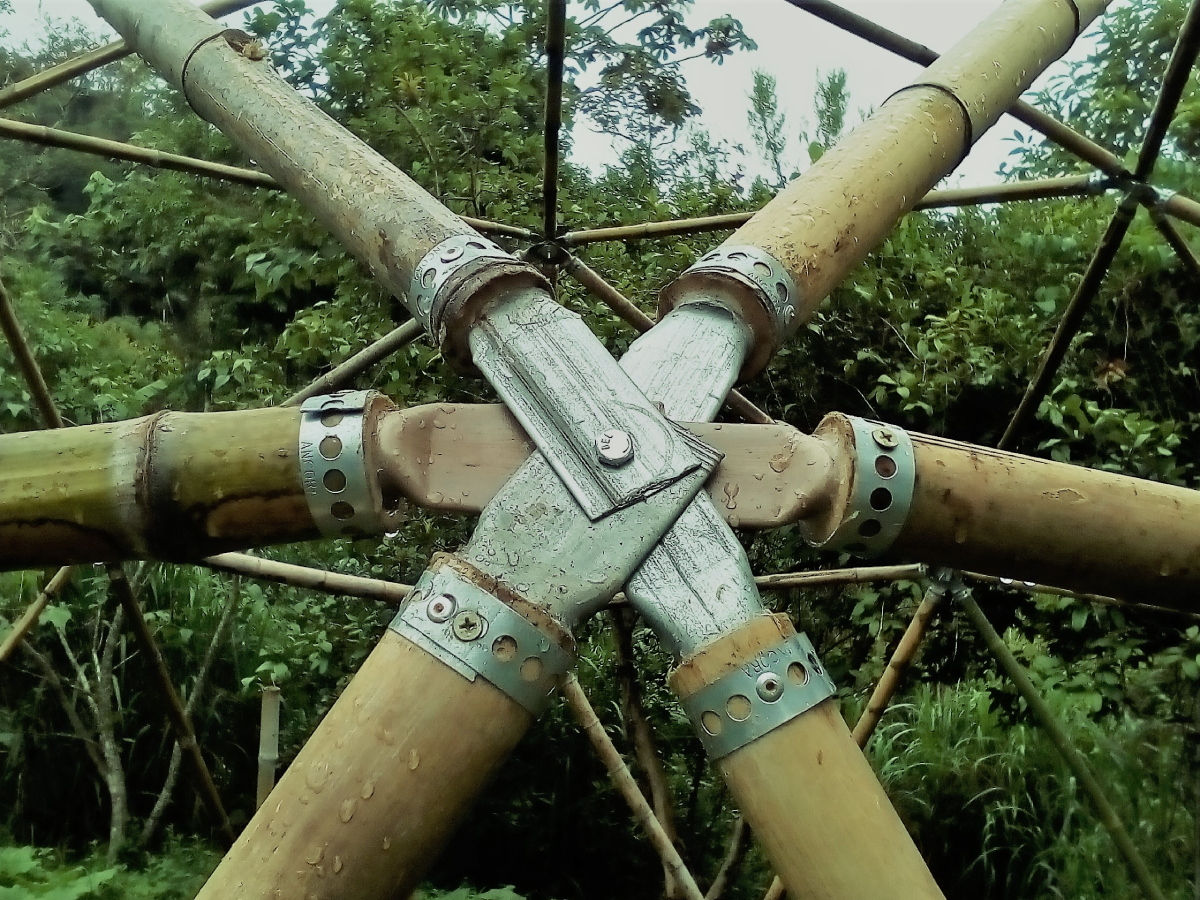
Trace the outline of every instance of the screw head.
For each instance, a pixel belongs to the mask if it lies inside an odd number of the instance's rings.
[[[873,438],[880,447],[886,449],[893,449],[897,447],[900,442],[894,432],[885,428],[875,429],[872,435]]]
[[[598,458],[602,464],[612,467],[620,467],[629,462],[634,456],[633,438],[626,432],[618,429],[608,429],[600,434],[596,439],[596,446]]]
[[[448,621],[455,611],[456,605],[455,598],[445,593],[432,598],[427,605],[426,614],[430,621],[439,624]]]
[[[455,246],[445,249],[440,255],[440,260],[444,263],[451,263],[465,254],[463,248]]]
[[[773,672],[765,672],[759,676],[756,682],[756,690],[760,698],[768,703],[777,701],[782,696],[784,689],[783,680]]]
[[[454,617],[452,625],[453,632],[457,638],[465,642],[477,640],[485,634],[488,624],[486,618],[474,610],[464,610]]]

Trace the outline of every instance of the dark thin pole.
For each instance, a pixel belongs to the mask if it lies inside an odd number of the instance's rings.
[[[1187,243],[1185,239],[1167,215],[1158,206],[1149,206],[1147,210],[1153,222],[1172,249],[1178,259],[1194,281],[1200,282],[1200,262]]]
[[[1182,25],[1174,47],[1157,101],[1150,120],[1134,173],[1135,180],[1143,181],[1149,178],[1159,157],[1162,145],[1200,48],[1200,0],[1194,0]]]
[[[653,327],[654,321],[597,273],[575,256],[568,256],[564,266],[565,271],[573,277],[587,290],[607,306],[620,318],[640,333],[644,333]],[[725,399],[725,406],[747,422],[754,424],[773,424],[775,420],[736,390],[731,390]]]
[[[119,40],[80,55],[0,90],[0,110],[107,64],[131,55],[133,51],[124,40]],[[244,9],[262,0],[219,0],[200,5],[200,8],[215,19]]]
[[[60,428],[64,426],[64,422],[51,396],[45,380],[20,326],[5,286],[0,281],[0,329],[4,334],[15,358],[17,366],[21,373],[40,412],[46,426],[50,428]]]
[[[544,208],[544,234],[547,240],[553,240],[557,230],[558,180],[565,54],[566,0],[549,0],[546,41],[547,67],[547,92],[545,108],[545,131],[544,135],[545,163],[543,188]]]
[[[1083,756],[1075,747],[1066,731],[1018,661],[970,594],[960,595],[960,602],[999,665],[1018,690],[1036,720],[1048,735],[1091,799],[1101,823],[1125,859],[1146,896],[1154,900],[1165,900],[1165,896],[1125,828],[1118,813],[1107,798],[1100,783]]]
[[[354,355],[327,373],[314,380],[304,388],[284,400],[281,406],[295,406],[312,397],[330,391],[339,390],[373,365],[410,343],[423,334],[423,328],[417,320],[409,320]]]
[[[787,0],[791,5],[808,12],[829,23],[922,66],[929,66],[939,55],[929,48],[894,33],[827,0]],[[1048,139],[1111,176],[1129,176],[1128,171],[1117,156],[1054,118],[1022,101],[1018,101],[1007,112],[1042,134]]]
[[[123,609],[136,641],[150,662],[163,710],[171,725],[174,735],[191,767],[197,792],[228,842],[232,844],[236,837],[210,772],[200,750],[194,730],[172,681],[156,641],[122,567],[114,564],[108,567],[111,588]]]
[[[1130,226],[1138,205],[1135,198],[1127,196],[1114,215],[1064,313],[1054,334],[1043,355],[1038,368],[998,445],[999,450],[1012,450],[1032,420],[1088,310],[1096,296]]]

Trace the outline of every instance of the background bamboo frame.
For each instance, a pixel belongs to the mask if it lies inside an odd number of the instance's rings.
[[[1060,197],[1093,196],[1115,189],[1124,195],[1058,325],[998,446],[1011,450],[1031,422],[1091,303],[1097,296],[1139,206],[1146,208],[1160,233],[1192,277],[1200,281],[1200,264],[1171,218],[1200,226],[1200,203],[1180,195],[1163,195],[1150,180],[1169,126],[1200,47],[1200,0],[1194,0],[1180,31],[1136,164],[1128,170],[1111,151],[1022,101],[1008,112],[1096,169],[1095,174],[932,192],[916,206],[917,210]],[[597,273],[572,254],[570,249],[599,241],[651,239],[728,230],[743,224],[752,214],[746,213],[572,231],[560,229],[557,203],[566,33],[566,0],[550,0],[546,34],[548,80],[545,113],[542,232],[464,217],[478,231],[531,242],[528,253],[557,277],[561,269],[636,330],[645,332],[654,322]],[[269,189],[280,187],[264,173],[0,118],[0,136]],[[651,806],[632,780],[578,685],[573,680],[565,686],[566,699],[663,860],[665,870],[690,900],[703,896],[672,846],[661,802]],[[212,569],[396,604],[409,592],[409,586],[293,566],[242,554],[225,554],[204,561]],[[862,747],[895,693],[946,590],[947,574],[928,590],[854,732]],[[923,66],[938,58],[929,48],[889,31],[826,0],[786,0],[790,4]],[[1032,686],[969,593],[959,592],[965,609],[997,659],[1077,772],[1079,759]],[[183,707],[163,666],[157,666],[164,711],[192,765],[201,797],[229,839],[233,835]],[[419,326],[410,320],[284,401],[286,406],[348,384],[368,368],[421,335]],[[120,40],[0,90],[0,110],[131,53]],[[6,295],[0,285],[0,324],[48,428],[64,425]],[[765,588],[924,578],[923,566],[890,566],[760,576],[756,581]],[[1149,897],[1163,896],[1105,799],[1099,784],[1081,775],[1104,822]],[[21,643],[55,594],[70,580],[71,567],[63,567],[50,580],[0,647],[1,662]],[[162,662],[124,571],[110,569],[111,583],[142,648]],[[735,391],[726,406],[748,422],[767,423],[771,417]],[[257,0],[217,0],[203,7],[214,16],[243,10]],[[739,821],[723,871],[734,865],[747,840],[747,828]],[[1071,594],[1094,603],[1121,603],[1106,597]],[[1058,592],[1052,587],[1015,583],[1016,588]],[[1134,604],[1148,610],[1178,615],[1175,611]],[[640,756],[655,753],[652,745],[638,748]],[[767,896],[779,896],[778,878]],[[971,579],[1004,581],[966,573]]]

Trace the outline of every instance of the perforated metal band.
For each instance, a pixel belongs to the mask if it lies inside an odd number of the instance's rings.
[[[352,537],[381,533],[387,529],[376,508],[367,472],[363,440],[364,412],[375,392],[365,391],[344,391],[311,398],[302,403],[299,437],[299,453],[303,485],[310,512],[322,534],[333,537]]]
[[[708,271],[731,276],[752,288],[774,324],[778,340],[789,334],[795,318],[799,294],[793,280],[782,264],[766,251],[750,245],[720,246],[706,254],[686,270],[684,274]]]
[[[835,693],[835,686],[823,668],[809,639],[803,634],[796,634],[777,646],[763,651],[750,662],[737,668],[683,700],[682,704],[710,758],[718,759],[731,753],[809,710]]]
[[[574,657],[521,615],[449,567],[427,570],[389,627],[445,663],[471,682],[480,675],[537,717],[544,711],[561,679],[571,667]]]
[[[433,334],[438,323],[439,315],[436,310],[438,294],[455,272],[480,260],[492,259],[516,263],[516,258],[491,241],[478,235],[456,235],[438,244],[424,256],[416,268],[409,288],[409,300],[427,331]]]
[[[900,534],[910,509],[915,482],[915,464],[912,440],[904,430],[894,426],[855,417],[847,417],[852,424],[855,443],[855,463],[852,493],[847,514],[838,529],[822,546],[868,556],[885,552]]]

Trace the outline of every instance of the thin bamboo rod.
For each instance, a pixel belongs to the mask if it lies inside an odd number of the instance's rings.
[[[1193,280],[1200,282],[1200,261],[1193,252],[1183,236],[1171,220],[1159,207],[1153,205],[1147,207],[1151,220],[1170,246],[1183,267],[1187,270]]]
[[[961,575],[971,579],[1005,588],[1011,588],[1034,594],[1040,593],[1066,597],[1094,604],[1124,608],[1160,615],[1179,617],[1192,621],[1200,621],[1200,613],[1175,608],[1136,602],[1098,594],[1074,591],[1061,587],[968,571],[961,571]]]
[[[274,685],[263,688],[261,703],[260,726],[260,739],[258,755],[258,767],[256,791],[256,810],[263,805],[274,786],[279,752],[279,730],[281,691]]]
[[[122,567],[118,565],[109,565],[108,570],[111,588],[121,606],[138,645],[148,658],[161,704],[178,742],[192,770],[196,790],[205,806],[216,821],[220,832],[231,845],[236,837],[210,772],[201,752],[191,721],[175,688],[158,645]]]
[[[314,380],[304,388],[284,400],[281,406],[295,406],[314,396],[343,388],[363,372],[421,336],[423,332],[421,324],[416,319],[411,319],[369,345],[327,373]]]
[[[893,653],[852,733],[855,741],[860,748],[865,748],[870,738],[898,689],[917,651],[937,608],[943,599],[947,589],[945,584],[935,581],[926,591],[917,609]]]
[[[928,66],[938,59],[938,54],[929,48],[892,32],[827,0],[786,0],[792,5],[808,12],[829,23],[922,66]],[[1130,174],[1116,155],[1053,117],[1018,99],[1008,110],[1009,113],[1053,142],[1111,176],[1126,176]]]
[[[1194,0],[1180,29],[1147,130],[1134,172],[1134,178],[1142,182],[1150,177],[1161,152],[1162,145],[1180,100],[1200,48],[1200,0]]]
[[[562,694],[597,754],[605,765],[615,785],[633,812],[635,820],[641,825],[652,845],[688,900],[704,900],[704,894],[699,889],[694,879],[642,793],[619,752],[608,736],[574,675],[569,673],[562,683]]]
[[[4,334],[15,358],[17,366],[21,373],[40,412],[46,426],[50,428],[60,428],[64,426],[64,422],[51,396],[45,380],[17,319],[12,304],[11,299],[4,284],[0,281],[0,329]]]
[[[587,290],[608,307],[620,318],[640,333],[644,333],[654,326],[654,321],[614,287],[577,257],[569,254],[563,268]],[[747,422],[754,424],[773,424],[774,420],[735,388],[726,397],[725,406]]]
[[[0,663],[7,662],[15,649],[23,641],[36,625],[48,604],[69,581],[74,571],[73,566],[64,566],[50,579],[13,627],[0,646]]]
[[[413,588],[409,585],[356,576],[348,575],[231,552],[212,556],[203,560],[202,565],[212,569],[234,573],[327,593],[380,601],[393,605],[401,603]]]
[[[906,565],[844,568],[820,571],[787,573],[756,576],[755,583],[762,588],[804,588],[822,586],[856,584],[885,581],[914,580],[922,578],[926,573],[926,567],[920,564]]]
[[[566,0],[551,0],[547,9],[546,47],[547,63],[547,90],[545,107],[543,200],[544,208],[543,230],[546,238],[552,241],[557,230],[558,181],[559,169],[566,31]]]
[[[1105,277],[1116,256],[1136,212],[1137,200],[1128,195],[1114,215],[1093,256],[1081,281],[1067,306],[1018,407],[997,446],[1003,450],[1012,450],[1032,421],[1043,398],[1048,391],[1061,363],[1081,325],[1084,317],[1101,288]]]
[[[67,149],[92,155],[132,162],[156,168],[215,178],[254,187],[280,189],[278,183],[269,175],[263,172],[217,163],[129,144],[4,118],[0,118],[0,136],[48,147]]]
[[[0,109],[10,106],[74,78],[130,55],[134,52],[124,40],[119,40],[80,55],[0,90]],[[200,5],[200,8],[215,18],[238,12],[262,0],[218,0]]]
[[[1049,178],[984,186],[931,191],[912,208],[920,210],[1027,200],[1062,198],[1100,194],[1109,186],[1088,175]],[[741,212],[712,216],[575,231],[563,235],[560,242],[569,247],[598,242],[695,234],[738,227],[753,218],[754,212]]]
[[[1075,747],[1066,731],[1027,674],[973,597],[967,592],[960,599],[964,609],[1000,666],[1020,693],[1035,718],[1048,735],[1091,799],[1102,824],[1125,859],[1145,894],[1152,900],[1165,900],[1165,896],[1124,826],[1119,815],[1106,796],[1100,783],[1083,756]]]
[[[1184,195],[1177,193],[1172,193],[1159,201],[1160,207],[1168,214],[1196,226],[1200,226],[1200,203]]]

